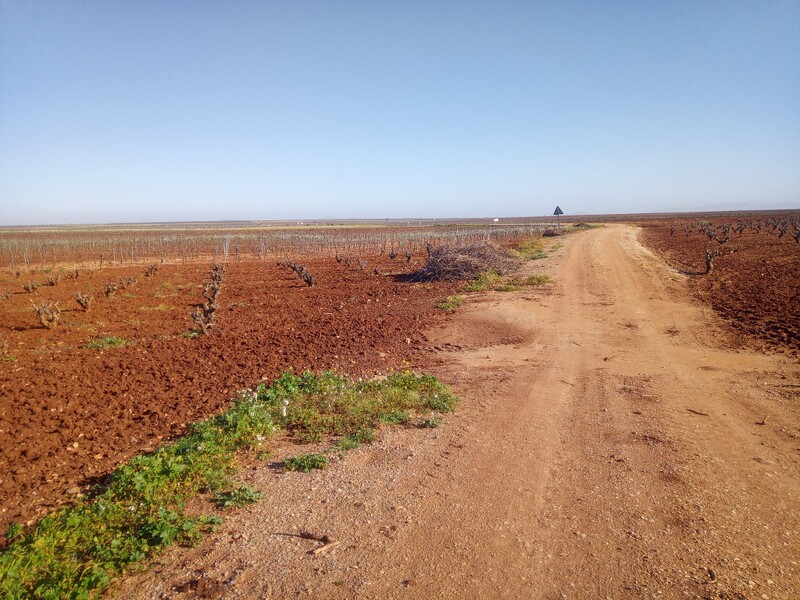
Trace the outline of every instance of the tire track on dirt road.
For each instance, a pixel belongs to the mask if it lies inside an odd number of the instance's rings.
[[[277,476],[263,468],[250,478],[280,502],[263,502],[229,518],[224,532],[185,554],[169,553],[162,567],[121,585],[120,596],[197,597],[199,581],[217,582],[214,593],[229,598],[296,597],[321,598],[800,598],[800,434],[797,396],[798,368],[789,359],[726,347],[725,334],[712,312],[686,299],[685,282],[638,244],[634,227],[614,225],[570,236],[547,264],[527,263],[528,270],[549,270],[555,281],[551,292],[490,293],[466,305],[446,326],[428,334],[432,346],[453,345],[461,350],[439,354],[435,372],[463,396],[463,406],[437,431],[387,430],[375,446],[355,450],[325,472],[307,476]],[[344,544],[329,554],[307,557],[307,542],[292,535],[305,530],[330,534]]]

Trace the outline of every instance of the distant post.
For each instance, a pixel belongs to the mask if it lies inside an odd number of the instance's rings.
[[[556,206],[555,210],[553,214],[553,215],[557,217],[558,229],[561,229],[560,222],[560,217],[563,213],[562,209],[558,206]]]

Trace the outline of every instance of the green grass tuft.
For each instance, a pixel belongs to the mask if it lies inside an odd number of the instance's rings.
[[[492,270],[488,270],[481,272],[471,281],[465,286],[464,291],[469,292],[484,291],[497,285],[501,280],[500,274]]]
[[[458,307],[462,306],[464,301],[463,297],[459,295],[452,295],[454,296],[449,296],[444,300],[436,305],[437,309],[443,310],[446,312],[451,312],[455,311]]]
[[[547,254],[543,247],[542,242],[538,239],[527,239],[518,244],[515,250],[516,254],[521,258],[525,260],[539,260],[547,257]]]
[[[85,346],[86,348],[97,349],[106,349],[124,347],[132,344],[134,342],[123,337],[112,336],[108,337],[91,339]]]

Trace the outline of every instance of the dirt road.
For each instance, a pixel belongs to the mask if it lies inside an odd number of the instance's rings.
[[[529,263],[528,269],[549,272],[554,280],[551,292],[492,293],[469,302],[445,327],[429,333],[430,346],[441,348],[434,371],[463,396],[462,407],[437,430],[387,430],[378,444],[350,452],[324,472],[306,475],[254,468],[245,475],[250,483],[265,490],[267,499],[228,518],[222,530],[194,549],[172,551],[149,573],[128,579],[114,591],[121,597],[344,598],[800,598],[800,380],[798,365],[786,358],[727,348],[726,335],[711,312],[687,299],[684,282],[638,244],[634,227],[609,226],[571,236],[548,261]],[[300,534],[329,535],[343,544],[323,554],[307,554],[320,544]]]

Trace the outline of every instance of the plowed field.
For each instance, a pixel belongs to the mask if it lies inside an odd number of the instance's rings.
[[[40,283],[57,272],[14,275],[5,273],[0,280],[0,294],[9,293],[0,303],[0,335],[7,345],[0,370],[0,530],[12,522],[29,522],[67,500],[70,492],[108,474],[118,463],[184,431],[186,424],[224,409],[236,390],[276,376],[285,369],[332,369],[352,376],[371,375],[412,363],[420,356],[417,333],[443,314],[433,306],[454,288],[449,284],[406,283],[400,274],[418,265],[376,256],[363,271],[326,258],[304,261],[317,281],[312,288],[274,262],[229,262],[223,282],[216,325],[210,336],[189,337],[192,309],[202,302],[203,283],[209,279],[209,264],[165,264],[152,277],[144,277],[145,266],[83,271],[74,279],[62,278],[56,286],[43,286],[31,294],[21,287],[28,279]],[[58,327],[47,329],[39,324],[32,303],[57,300],[62,311]],[[106,283],[136,277],[137,282],[106,297],[103,293]],[[128,345],[111,348],[86,347],[89,342],[114,336]],[[77,291],[95,296],[87,313],[81,310],[73,297]]]
[[[795,355],[800,351],[800,246],[791,235],[792,227],[782,236],[766,221],[758,222],[760,231],[748,226],[740,233],[731,228],[730,239],[721,244],[718,240],[726,239],[719,228],[724,224],[735,226],[737,220],[719,219],[706,222],[717,231],[713,240],[698,230],[698,218],[674,221],[646,223],[642,234],[642,241],[661,256],[674,268],[689,275],[688,288],[693,295],[710,304],[741,337],[765,349],[784,350]],[[712,272],[704,276],[706,250],[720,251],[720,256],[714,260]],[[691,228],[688,234],[684,227]]]

